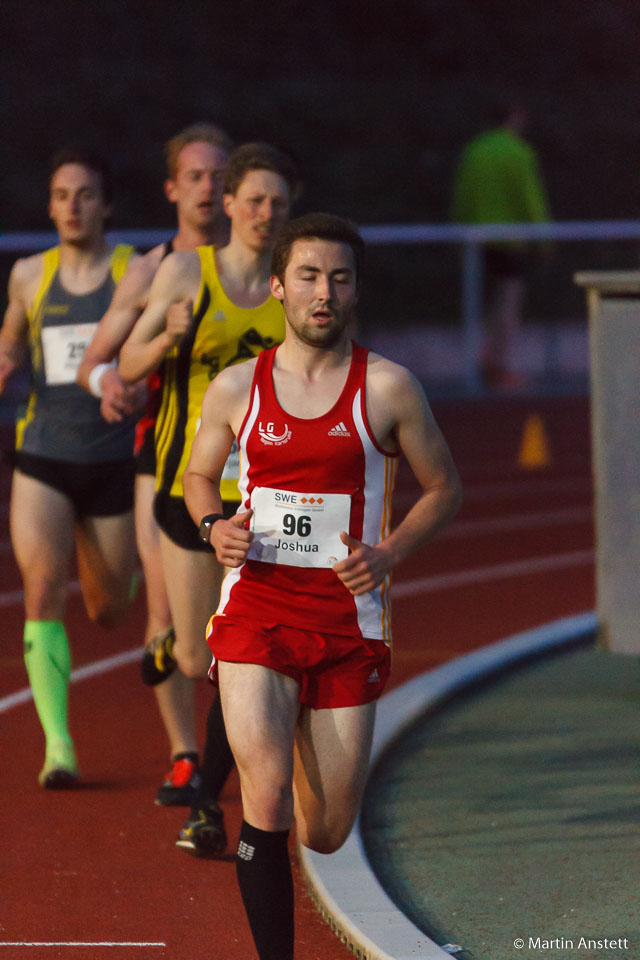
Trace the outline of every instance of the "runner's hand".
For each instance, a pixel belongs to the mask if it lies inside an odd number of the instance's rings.
[[[348,557],[333,566],[333,570],[352,595],[357,596],[367,593],[381,583],[391,568],[390,560],[385,550],[379,546],[375,547],[365,544],[343,531],[340,535],[341,540],[351,551]]]
[[[193,301],[189,299],[172,304],[167,311],[166,320],[166,331],[174,345],[179,344],[190,329],[193,319]]]
[[[243,513],[236,514],[228,520],[220,520],[214,523],[210,531],[210,543],[214,548],[218,561],[225,566],[235,568],[240,566],[245,560],[254,536],[253,532],[244,527],[254,511],[249,510]]]
[[[108,422],[113,423],[120,422],[124,416],[132,413],[141,406],[144,401],[140,390],[137,385],[130,385],[123,382],[116,369],[108,369],[103,375],[100,381],[100,387],[102,391],[101,406],[101,412],[104,419]]]

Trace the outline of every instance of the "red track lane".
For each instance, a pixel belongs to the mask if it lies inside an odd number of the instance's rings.
[[[185,810],[156,808],[152,800],[167,763],[167,746],[150,692],[139,683],[136,663],[73,685],[71,695],[71,722],[83,774],[82,790],[45,794],[35,782],[43,757],[43,738],[30,701],[2,713],[3,771],[0,799],[2,839],[0,942],[101,942],[166,943],[159,946],[0,946],[0,960],[102,960],[251,960],[255,957],[236,885],[233,856],[214,862],[192,860],[173,845]],[[510,634],[594,607],[591,507],[587,400],[582,398],[436,405],[436,415],[450,443],[465,482],[466,501],[456,527],[397,572],[396,584],[427,580],[427,592],[404,595],[394,602],[395,643],[392,685],[457,656]],[[6,595],[21,588],[11,554],[3,543],[8,537],[6,510],[9,475],[6,468],[0,477],[0,595],[4,627],[1,653],[0,698],[26,685],[21,646],[23,616],[20,604]],[[134,647],[143,636],[144,604],[138,597],[124,626],[112,632],[89,626],[77,595],[69,601],[68,624],[76,667]],[[297,873],[297,960],[346,960],[351,955],[317,915]],[[552,454],[552,464],[541,471],[519,470],[516,461],[525,421],[530,412],[542,416]],[[241,817],[237,776],[233,775],[222,796],[233,851]],[[405,470],[400,472],[397,516],[410,504],[413,489]],[[210,694],[204,682],[198,690],[198,709],[203,722]],[[478,582],[458,583],[467,570],[480,570]],[[435,589],[428,579],[451,574],[451,581]],[[524,564],[517,576],[509,572],[512,564]],[[485,574],[501,564],[498,579]]]

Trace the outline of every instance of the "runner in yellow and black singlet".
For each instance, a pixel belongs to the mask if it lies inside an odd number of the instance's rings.
[[[229,244],[221,248],[204,247],[193,253],[176,251],[163,262],[155,277],[146,308],[120,353],[120,373],[124,380],[133,383],[164,362],[164,392],[156,430],[157,486],[155,513],[161,533],[161,551],[176,639],[170,653],[188,676],[206,676],[210,659],[204,636],[210,604],[217,601],[224,570],[190,518],[182,494],[182,477],[199,423],[201,401],[210,382],[220,370],[254,356],[284,337],[283,307],[270,294],[271,251],[286,220],[298,180],[289,158],[266,144],[245,144],[231,153],[225,175],[223,205],[232,225]],[[216,755],[229,750],[208,721],[203,764],[201,793],[177,842],[192,853],[220,853],[225,841],[217,795],[224,780],[216,771]],[[237,461],[228,463],[225,512],[234,513],[239,501]],[[165,651],[156,652],[166,664]]]
[[[156,425],[157,487],[155,510],[160,527],[176,542],[188,549],[203,549],[196,529],[183,506],[182,478],[199,423],[202,400],[210,382],[221,369],[255,356],[261,351],[281,342],[284,336],[284,315],[281,304],[271,296],[256,307],[240,307],[227,296],[218,274],[214,247],[198,247],[201,276],[199,289],[193,308],[193,320],[188,332],[178,346],[174,347],[165,360],[162,402]],[[235,511],[240,497],[237,486],[238,472],[237,447],[229,458],[223,483],[223,497],[231,512]]]

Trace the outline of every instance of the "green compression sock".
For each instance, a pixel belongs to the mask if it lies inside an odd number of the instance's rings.
[[[24,657],[36,707],[45,735],[48,754],[55,750],[67,752],[72,745],[67,723],[68,686],[71,666],[69,645],[64,625],[61,621],[26,621],[24,631]]]
[[[140,581],[138,576],[135,572],[132,576],[129,592],[129,601],[132,602],[136,597]]]

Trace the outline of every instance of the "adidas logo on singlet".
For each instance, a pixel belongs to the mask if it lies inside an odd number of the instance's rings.
[[[336,424],[333,428],[328,431],[328,436],[335,436],[350,437],[351,435],[345,424],[341,421],[340,423]]]

